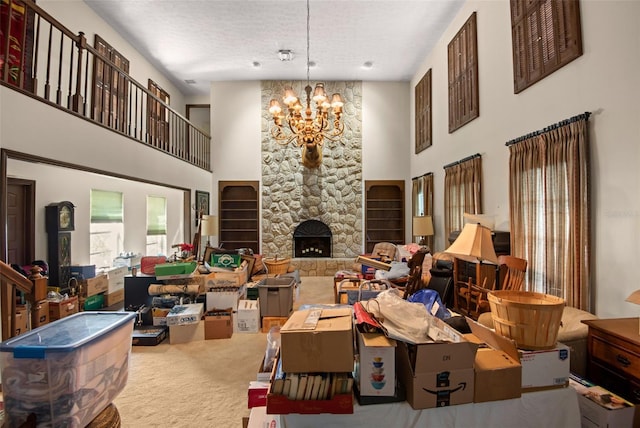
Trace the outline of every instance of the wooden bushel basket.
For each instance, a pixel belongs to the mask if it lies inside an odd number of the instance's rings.
[[[498,290],[489,292],[487,297],[489,301],[495,330],[499,334],[514,340],[518,348],[529,350],[535,350],[550,349],[556,346],[557,338],[565,303],[564,299],[542,293],[519,291]]]
[[[289,258],[283,259],[278,259],[277,257],[269,259],[267,258],[263,259],[263,262],[266,267],[267,271],[267,275],[274,275],[287,273],[289,268],[290,260]]]

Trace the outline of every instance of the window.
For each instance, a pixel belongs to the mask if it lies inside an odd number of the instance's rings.
[[[165,103],[164,104],[159,102],[150,97],[147,104],[148,116],[148,126],[149,142],[155,146],[165,150],[169,148],[169,112],[165,105],[169,105],[170,101],[169,94],[153,81],[149,78],[148,83],[148,88],[151,93]]]
[[[147,222],[146,245],[146,255],[150,256],[167,255],[167,226],[166,203],[166,197],[147,196]]]
[[[417,154],[432,145],[432,136],[431,85],[431,69],[429,69],[420,81],[415,88],[415,153]]]
[[[579,0],[510,0],[511,12],[514,88],[514,93],[518,93],[582,55],[581,30],[579,4]]]
[[[94,44],[97,51],[105,58],[109,59],[116,67],[109,64],[95,55],[93,65],[93,95],[92,99],[93,107],[93,119],[109,127],[125,132],[127,123],[128,101],[129,88],[126,76],[129,71],[129,61],[100,37],[96,33]]]
[[[433,216],[433,173],[427,173],[427,174],[412,179],[412,197],[413,203],[412,216]],[[434,236],[429,236],[425,238],[426,243],[433,252],[434,246]]]
[[[90,246],[90,263],[95,265],[98,268],[111,267],[114,259],[118,255],[124,251],[123,193],[117,192],[91,189]]]
[[[482,212],[481,194],[482,160],[480,155],[476,154],[467,158],[444,167],[445,171],[445,205],[444,209],[445,221],[445,239],[448,238],[452,231],[461,230],[463,226],[464,213],[478,214]]]
[[[474,12],[449,44],[448,49],[448,87],[449,109],[449,133],[453,132],[479,116],[478,70],[476,12]]]

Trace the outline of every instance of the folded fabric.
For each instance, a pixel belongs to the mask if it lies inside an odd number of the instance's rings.
[[[389,271],[377,270],[376,269],[375,276],[376,279],[385,279],[389,280],[399,278],[410,275],[410,270],[406,262],[391,261],[391,267]]]

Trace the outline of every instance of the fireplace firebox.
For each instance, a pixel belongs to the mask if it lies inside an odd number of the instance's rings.
[[[330,258],[332,250],[332,233],[329,227],[321,221],[315,220],[306,220],[298,225],[295,230],[293,235],[294,243],[294,258],[313,257],[321,257]]]

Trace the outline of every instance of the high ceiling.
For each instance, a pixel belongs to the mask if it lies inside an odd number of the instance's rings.
[[[307,2],[301,0],[84,0],[92,9],[125,38],[144,56],[187,95],[208,94],[210,82],[238,80],[306,80],[307,35]],[[310,61],[317,64],[310,69],[311,81],[328,80],[409,81],[458,11],[464,0],[310,0]],[[281,48],[293,51],[293,61],[281,62],[277,53]],[[373,64],[370,68],[363,67],[366,62]]]

